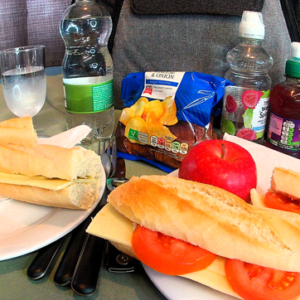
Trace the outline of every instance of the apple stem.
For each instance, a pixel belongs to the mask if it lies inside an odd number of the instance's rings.
[[[224,143],[220,144],[222,145],[222,153],[221,158],[224,159],[225,155],[225,144]]]

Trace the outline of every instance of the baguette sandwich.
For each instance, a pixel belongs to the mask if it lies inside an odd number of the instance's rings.
[[[143,176],[139,178],[134,177],[127,183],[115,189],[108,197],[109,204],[100,211],[87,229],[88,233],[107,239],[120,250],[139,259],[132,245],[137,228],[142,227],[188,243],[206,250],[215,255],[216,259],[208,266],[201,270],[190,273],[180,275],[235,297],[245,299],[300,299],[300,265],[300,216],[292,213],[257,207],[252,206],[233,194],[219,188],[170,176]],[[270,274],[271,270],[275,275],[273,285],[278,283],[280,288],[266,288],[269,283],[259,281],[268,279],[258,279],[259,286],[255,286],[255,280],[245,279],[245,275],[238,279],[233,279],[232,272],[228,275],[229,262],[240,263],[244,266],[255,266],[254,270],[268,270],[264,273]],[[258,292],[264,295],[255,298],[253,294]],[[287,286],[281,289],[286,283],[282,278],[287,278]],[[241,293],[239,285],[244,287]],[[247,270],[242,275],[248,274]]]
[[[29,147],[33,147],[37,145],[38,139],[37,135],[32,122],[32,118],[28,117],[22,118],[15,118],[7,120],[0,122],[0,144],[4,145],[11,144],[21,145]]]
[[[276,167],[273,171],[270,190],[264,195],[259,194],[255,189],[251,190],[251,200],[253,204],[258,207],[266,207],[286,211],[290,211],[296,213],[300,213],[300,173],[295,171],[290,170],[280,167]]]
[[[92,151],[77,147],[69,149],[51,145],[38,145],[35,131],[32,124],[31,118],[21,118],[4,121],[0,125],[0,135],[2,128],[15,126],[13,139],[6,139],[0,138],[0,196],[31,203],[48,206],[75,209],[89,209],[99,197],[99,191],[102,173],[102,167],[100,157]],[[26,137],[23,143],[22,136],[26,130]]]

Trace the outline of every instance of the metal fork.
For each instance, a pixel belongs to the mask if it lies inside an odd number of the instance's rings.
[[[115,174],[117,162],[117,149],[115,137],[114,136],[110,139],[100,139],[98,145],[97,153],[100,155],[102,163],[103,166],[106,174],[106,178],[111,178]]]

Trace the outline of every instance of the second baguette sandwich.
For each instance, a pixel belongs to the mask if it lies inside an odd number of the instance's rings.
[[[264,207],[300,213],[300,208],[299,204],[300,200],[300,173],[295,171],[280,167],[275,167],[272,174],[269,191],[264,195],[259,194],[256,189],[251,189],[251,199],[254,206],[263,208]]]
[[[51,145],[38,145],[34,148],[9,144],[11,145],[0,145],[0,196],[31,203],[42,205],[74,209],[89,209],[99,197],[99,191],[102,174],[102,166],[100,158],[95,152],[77,147],[69,149]]]

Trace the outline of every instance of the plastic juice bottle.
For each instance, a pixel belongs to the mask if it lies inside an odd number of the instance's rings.
[[[223,99],[223,105],[221,125],[221,134],[225,133],[256,142],[262,143],[267,120],[268,109],[269,105],[269,97],[271,85],[271,79],[268,74],[268,70],[273,66],[273,60],[262,46],[265,34],[265,28],[263,22],[263,17],[261,13],[249,11],[244,11],[239,27],[239,35],[240,43],[227,53],[227,58],[230,68],[224,77],[235,85],[226,87]]]
[[[272,89],[270,97],[270,117],[268,127],[266,146],[294,157],[300,158],[300,43],[294,41],[291,45],[291,58],[286,63],[286,67],[285,71],[286,75],[286,80],[283,82],[278,84]]]

